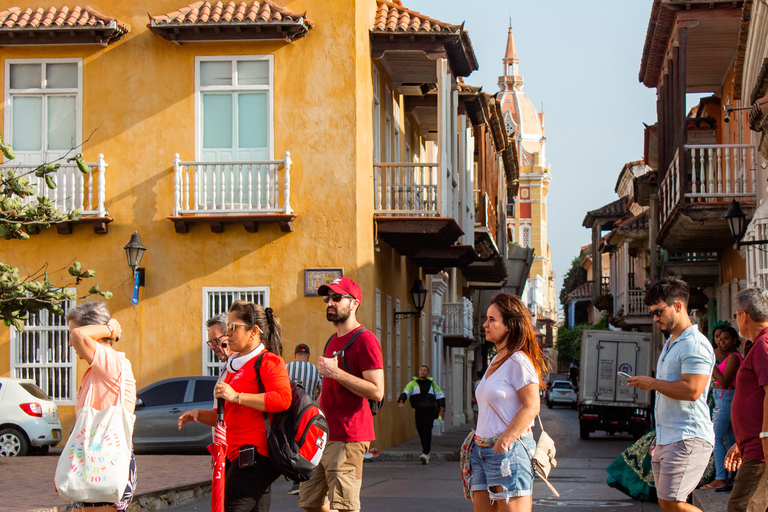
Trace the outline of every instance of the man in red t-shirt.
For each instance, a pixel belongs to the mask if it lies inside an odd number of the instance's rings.
[[[755,342],[740,366],[735,381],[735,391],[731,409],[731,420],[736,442],[726,455],[725,466],[729,471],[738,470],[727,508],[727,512],[765,512],[768,507],[768,473],[765,462],[768,455],[768,375],[768,292],[759,288],[749,288],[739,293],[736,297],[737,323],[740,334]]]
[[[334,324],[336,331],[317,363],[318,370],[324,379],[318,404],[325,414],[329,425],[329,441],[316,472],[310,480],[301,484],[299,505],[308,512],[359,511],[363,461],[371,441],[375,439],[373,419],[368,400],[381,401],[384,395],[383,359],[379,340],[356,320],[356,312],[362,301],[362,289],[352,280],[341,276],[330,284],[319,287],[318,294],[325,298],[327,319]],[[340,351],[354,335],[358,335],[343,355]]]

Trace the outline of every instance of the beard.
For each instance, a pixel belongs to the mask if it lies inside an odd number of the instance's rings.
[[[337,305],[333,305],[335,306],[328,307],[326,311],[326,316],[327,320],[337,325],[345,322],[350,316],[351,311],[349,307],[341,308]]]

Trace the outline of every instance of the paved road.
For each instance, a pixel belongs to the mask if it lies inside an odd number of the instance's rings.
[[[536,481],[534,489],[534,512],[545,512],[555,509],[567,509],[571,512],[591,512],[600,510],[626,512],[661,511],[658,505],[633,500],[605,484],[607,473],[603,470],[619,453],[632,443],[632,438],[618,435],[593,434],[589,441],[579,439],[577,412],[567,408],[548,409],[544,406],[541,414],[546,430],[554,438],[558,451],[558,466],[553,472],[551,481],[561,494],[557,499],[542,482]],[[434,463],[426,466],[410,462],[373,462],[365,464],[362,508],[366,512],[390,512],[394,510],[428,512],[472,512],[472,504],[463,498],[457,462]],[[289,483],[279,479],[273,486],[273,498],[271,510],[275,512],[298,512],[297,496],[288,496]],[[174,509],[178,512],[210,511],[208,499]]]

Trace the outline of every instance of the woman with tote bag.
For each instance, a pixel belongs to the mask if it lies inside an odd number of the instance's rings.
[[[495,345],[497,353],[477,387],[478,421],[471,450],[469,487],[475,512],[531,512],[532,506],[533,472],[531,458],[537,447],[531,429],[540,407],[539,390],[541,386],[541,374],[545,367],[544,359],[532,329],[529,312],[519,298],[509,294],[499,294],[492,299],[484,326],[486,340]]]
[[[120,325],[111,315],[103,302],[87,302],[68,311],[66,318],[70,332],[70,344],[80,358],[90,365],[84,374],[77,394],[76,423],[60,457],[56,471],[55,484],[61,497],[72,501],[73,510],[84,509],[88,512],[126,510],[131,501],[136,484],[136,468],[133,454],[132,437],[136,396],[136,384],[131,365],[124,353],[115,351],[112,344],[119,340],[122,333]]]

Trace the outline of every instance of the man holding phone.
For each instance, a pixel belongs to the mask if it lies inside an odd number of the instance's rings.
[[[659,328],[670,333],[657,363],[656,378],[645,376],[628,377],[628,385],[647,391],[656,390],[655,418],[657,435],[652,455],[652,465],[659,503],[664,512],[677,511],[700,511],[697,507],[686,503],[688,495],[694,490],[705,470],[714,447],[714,431],[707,404],[707,393],[715,358],[710,342],[691,321],[687,311],[689,295],[689,285],[678,278],[669,276],[655,283],[646,294],[645,300]]]

